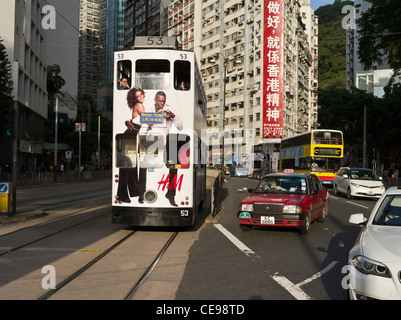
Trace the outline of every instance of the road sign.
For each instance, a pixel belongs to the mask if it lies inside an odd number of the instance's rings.
[[[75,131],[79,131],[84,132],[86,131],[86,123],[75,123]]]
[[[0,194],[8,194],[9,192],[9,187],[8,183],[0,183]]]

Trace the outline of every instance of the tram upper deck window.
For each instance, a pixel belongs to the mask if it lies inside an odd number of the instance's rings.
[[[190,74],[191,76],[191,65],[189,61],[176,60],[174,64],[174,87],[178,90],[188,91],[191,87],[190,78],[191,80]]]
[[[132,64],[130,60],[126,60],[122,61],[117,62],[117,89],[120,90],[129,90],[131,86],[132,72]]]
[[[170,61],[168,60],[143,59],[143,60],[136,60],[135,82],[135,86],[138,88],[152,90],[162,90],[169,89],[170,85]]]

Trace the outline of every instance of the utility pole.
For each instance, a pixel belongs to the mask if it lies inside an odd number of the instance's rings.
[[[367,152],[367,114],[367,108],[365,104],[364,108],[363,127],[363,168],[366,168],[367,166],[366,160]]]
[[[16,213],[17,188],[17,165],[18,151],[19,123],[19,108],[17,98],[14,102],[15,117],[14,120],[14,136],[13,143],[12,172],[12,202],[11,206],[12,208],[11,215],[15,215]]]

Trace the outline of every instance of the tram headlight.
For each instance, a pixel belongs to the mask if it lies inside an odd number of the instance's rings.
[[[253,204],[248,204],[245,203],[241,204],[241,211],[253,211]]]
[[[157,193],[153,190],[147,190],[144,195],[144,199],[147,203],[151,204],[149,203],[154,203],[157,199]]]

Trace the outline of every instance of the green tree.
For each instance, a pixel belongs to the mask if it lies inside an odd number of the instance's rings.
[[[59,93],[61,89],[66,83],[64,79],[60,76],[61,70],[60,66],[56,64],[48,66],[47,71],[47,89],[49,96],[54,96],[54,94]]]
[[[381,64],[388,54],[389,65],[393,69],[395,74],[399,74],[401,69],[401,1],[397,0],[374,0],[370,9],[363,14],[361,18],[357,22],[359,29],[360,37],[359,42],[358,55],[361,61],[367,66],[371,66],[375,63]]]
[[[13,85],[11,69],[11,65],[6,52],[6,48],[3,43],[3,39],[0,39],[0,128],[5,128],[6,130],[2,130],[0,136],[2,138],[4,134],[7,134],[7,129],[11,129],[14,125],[13,112],[13,97],[12,95]],[[0,139],[0,143],[1,145],[2,139]]]
[[[341,25],[343,17],[342,8],[346,5],[354,4],[352,1],[336,1],[335,4],[323,6],[316,10],[316,14],[319,18],[319,88],[345,88],[346,66],[345,52],[346,52],[346,34]]]

